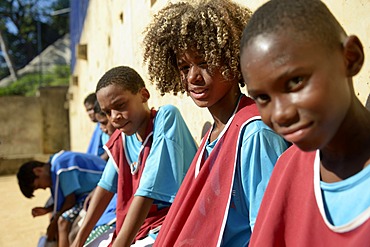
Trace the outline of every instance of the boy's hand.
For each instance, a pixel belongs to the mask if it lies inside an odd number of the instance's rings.
[[[44,207],[36,207],[34,208],[33,208],[31,212],[33,217],[41,216],[46,214],[50,212],[50,210]]]
[[[47,238],[48,241],[53,241],[57,239],[58,228],[57,227],[57,220],[52,220],[47,229],[47,234],[46,232]]]

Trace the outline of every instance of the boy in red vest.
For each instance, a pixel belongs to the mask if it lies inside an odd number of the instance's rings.
[[[148,232],[155,232],[162,224],[186,173],[197,148],[188,128],[178,109],[171,105],[162,106],[157,111],[148,107],[149,92],[146,88],[143,80],[137,72],[130,67],[120,66],[112,69],[105,73],[98,83],[96,90],[97,98],[102,111],[106,114],[109,120],[117,130],[113,134],[105,147],[110,157],[101,179],[91,200],[87,214],[79,232],[72,246],[82,246],[102,213],[108,204],[115,192],[117,192],[116,228],[110,246],[129,246],[134,242],[146,237],[151,238]]]
[[[197,4],[182,3],[170,4],[158,13],[153,23],[149,26],[145,40],[145,56],[150,76],[162,93],[173,92],[187,92],[197,106],[208,109],[215,121],[203,139],[202,142],[156,241],[155,246],[163,247],[184,246],[247,246],[263,194],[276,160],[287,147],[287,143],[262,122],[253,100],[242,94],[239,85],[244,85],[239,67],[239,44],[243,28],[252,14],[248,9],[226,0],[201,1]]]
[[[251,246],[263,247],[278,246],[369,246],[370,224],[370,113],[359,101],[354,91],[352,77],[358,73],[363,65],[364,57],[362,44],[356,36],[348,36],[335,18],[320,0],[271,0],[255,12],[245,29],[241,43],[241,69],[251,97],[255,99],[264,122],[287,140],[295,144],[279,158],[264,197],[251,240]]]

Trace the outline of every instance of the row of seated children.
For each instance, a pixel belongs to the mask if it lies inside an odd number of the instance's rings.
[[[239,85],[243,83],[238,60],[233,58],[239,55],[239,40],[250,13],[247,9],[226,1],[211,1],[200,6],[181,3],[171,5],[158,14],[146,37],[147,52],[145,56],[152,70],[150,76],[158,81],[157,85],[162,94],[170,92],[174,93],[187,91],[197,106],[207,108],[214,118],[214,124],[204,138],[198,151],[188,161],[191,166],[174,200],[173,196],[177,191],[177,185],[169,202],[173,204],[167,214],[168,207],[161,206],[166,210],[161,214],[151,207],[155,201],[161,201],[151,188],[159,182],[146,183],[147,176],[144,171],[140,181],[132,182],[134,188],[127,191],[118,191],[118,204],[124,203],[122,213],[117,212],[117,227],[111,246],[140,246],[153,243],[155,238],[149,232],[161,225],[158,238],[154,244],[158,246],[177,246],[183,244],[190,246],[215,246],[219,240],[225,246],[242,246],[248,243],[259,205],[275,161],[288,146],[287,142],[261,122],[254,102],[241,93]],[[146,121],[142,124],[135,115],[141,115],[141,105],[147,102],[150,95],[141,79],[132,68],[121,66],[109,70],[99,81],[96,92],[101,107],[115,127],[124,132],[125,136],[118,132],[110,140],[107,145],[119,168],[118,181],[122,175],[125,181],[136,178],[130,171],[135,174],[137,162],[124,153],[132,151],[125,145],[137,142],[138,136],[145,147],[144,137],[140,134],[135,136],[133,128],[139,129],[143,133],[149,133],[148,126],[152,121]],[[89,208],[95,203],[94,210],[88,211],[86,219],[72,246],[83,246],[86,239],[102,209],[107,193],[104,176],[98,186],[101,196],[95,198],[95,193]],[[197,39],[202,36],[217,39],[217,27],[230,26],[223,38],[226,45],[218,55],[206,60],[204,54],[212,52],[216,47],[205,46],[207,39]],[[141,162],[147,170],[151,168],[168,188],[174,175],[173,167],[161,168],[150,158],[156,150],[151,150],[146,161]],[[171,126],[178,121],[169,118],[158,125],[154,122],[152,148],[158,138],[156,131],[164,132],[163,126]],[[188,157],[192,154],[189,149],[182,151],[177,149],[175,155]],[[189,28],[184,36],[179,34],[180,25],[186,22]],[[193,26],[204,16],[208,21],[202,28]],[[184,132],[172,131],[171,139],[179,138]],[[172,106],[161,106],[158,113],[163,109],[177,109]],[[225,66],[221,68],[216,65],[222,60]],[[117,181],[110,179],[109,184],[117,185]],[[211,19],[215,15],[229,18]],[[161,162],[167,160],[161,151]],[[174,34],[168,37],[164,40],[164,34]],[[149,117],[149,107],[144,113]],[[196,50],[201,46],[208,50]],[[161,218],[152,217],[153,212]],[[129,78],[126,74],[136,74]],[[188,45],[185,50],[182,42]],[[108,173],[108,164],[104,174]],[[209,13],[208,8],[214,11]]]
[[[84,224],[72,246],[82,246],[97,218],[110,198],[118,184],[117,227],[112,242],[112,246],[128,246],[139,243],[155,226],[162,226],[153,246],[248,246],[251,237],[250,246],[366,246],[370,230],[369,213],[369,194],[370,134],[370,113],[355,96],[351,78],[361,70],[364,57],[361,41],[355,36],[348,36],[324,4],[318,0],[271,0],[255,12],[251,19],[251,11],[226,0],[214,0],[193,5],[188,3],[170,4],[158,13],[146,32],[144,61],[148,64],[150,80],[156,83],[162,94],[168,93],[187,92],[197,106],[207,108],[215,121],[202,142],[177,194],[178,179],[170,201],[162,200],[153,188],[158,183],[166,187],[174,181],[174,163],[163,167],[151,161],[157,137],[155,131],[166,126],[167,121],[156,126],[155,112],[146,106],[150,95],[140,77],[132,69],[122,66],[108,71],[99,82],[96,90],[99,103],[109,120],[118,130],[106,145],[113,164],[119,171],[105,169],[106,179],[102,178],[97,189],[101,192],[93,197]],[[239,87],[245,81],[252,99],[242,94]],[[167,144],[183,135],[174,131],[166,140]],[[173,152],[177,155],[190,156],[189,149]],[[135,150],[129,146],[138,142],[135,158],[129,155]],[[281,136],[294,144],[285,152],[288,144]],[[145,142],[153,129],[153,139]],[[127,85],[120,83],[122,76],[126,78]],[[348,200],[348,195],[357,196],[355,200]],[[163,108],[177,109],[169,106],[159,108],[158,115]],[[156,222],[150,222],[153,212]],[[163,176],[153,178],[159,171]],[[139,85],[136,91],[132,89],[133,85]],[[169,121],[171,127],[175,121]],[[257,214],[262,199],[261,209]]]
[[[104,152],[103,145],[109,140],[109,136],[116,130],[107,120],[107,117],[101,111],[95,93],[87,96],[84,102],[84,105],[91,120],[98,123],[95,129],[87,150],[87,154],[67,151],[62,151],[52,156],[48,162],[31,161],[22,165],[17,175],[21,191],[25,196],[29,198],[33,197],[34,190],[50,188],[52,194],[47,204],[43,207],[36,207],[32,209],[32,215],[35,217],[51,212],[52,217],[48,227],[46,241],[40,241],[39,246],[46,244],[50,245],[57,240],[59,246],[68,246],[73,240],[83,218],[80,216],[84,210],[87,210],[89,201],[105,167]],[[116,196],[114,196],[102,216],[96,224],[95,228],[106,227],[112,228],[115,222]]]
[[[185,3],[171,4],[159,13],[148,31],[145,41],[145,59],[149,65],[149,75],[163,94],[169,92],[186,91],[198,106],[207,107],[214,118],[214,124],[201,145],[154,244],[156,246],[247,246],[253,230],[250,246],[366,246],[370,227],[369,217],[370,149],[370,113],[356,97],[353,87],[352,77],[360,71],[364,58],[362,44],[356,36],[348,36],[335,18],[321,1],[287,0],[273,0],[260,7],[246,26],[241,41],[241,63],[237,62],[238,53],[232,53],[233,41],[240,42],[240,33],[232,37],[232,31],[245,24],[232,25],[239,13],[230,1],[212,1],[193,7]],[[268,154],[272,165],[286,146],[281,137],[273,136],[259,138],[247,149],[249,138],[242,139],[249,127],[258,122],[258,115],[253,108],[254,103],[249,103],[236,87],[239,67],[248,86],[248,92],[255,101],[262,119],[268,126],[294,145],[279,158],[256,220],[251,205],[260,203],[262,195],[257,199],[253,197],[260,188],[262,194],[266,186],[261,177],[270,173],[257,172],[266,168],[262,159],[248,159],[247,164],[243,164],[243,155],[251,155],[261,149]],[[244,9],[241,20],[248,20],[249,11]],[[238,179],[249,172],[251,176],[237,184]],[[242,221],[237,221],[243,213],[247,215]],[[356,200],[348,200],[348,195],[356,196]],[[239,198],[245,200],[238,209]],[[225,32],[215,38],[216,31]],[[266,128],[261,125],[259,133]],[[206,46],[211,39],[212,46]],[[240,191],[247,192],[240,197]],[[240,141],[230,141],[232,137]],[[219,159],[225,167],[219,165]],[[214,47],[219,43],[220,49]],[[223,190],[221,184],[227,188]]]

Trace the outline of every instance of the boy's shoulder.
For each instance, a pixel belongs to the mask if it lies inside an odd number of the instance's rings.
[[[181,117],[181,114],[179,110],[176,106],[169,104],[159,107],[156,117],[157,118],[161,118],[165,119],[170,120],[174,118]]]
[[[278,159],[276,165],[277,169],[293,169],[300,170],[300,168],[306,168],[310,169],[313,167],[317,151],[305,152],[301,150],[295,145],[294,144],[288,148]]]
[[[176,112],[174,113],[180,112],[178,108],[176,106],[169,104],[165,104],[167,105],[160,106],[158,110],[158,112]]]

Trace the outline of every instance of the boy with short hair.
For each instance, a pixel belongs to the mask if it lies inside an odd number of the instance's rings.
[[[61,151],[53,156],[50,162],[46,163],[37,161],[31,161],[24,164],[20,167],[17,176],[19,186],[24,196],[32,199],[34,190],[50,188],[52,194],[54,205],[47,208],[43,207],[37,207],[32,209],[32,214],[34,217],[44,215],[49,212],[53,212],[53,217],[47,229],[47,237],[49,241],[57,239],[60,247],[69,246],[68,235],[70,227],[82,208],[84,200],[88,194],[95,188],[102,174],[105,165],[105,161],[95,155],[66,151]]]
[[[87,149],[87,153],[93,154],[99,156],[105,160],[109,159],[103,147],[105,143],[104,140],[110,139],[109,138],[109,136],[101,130],[100,125],[100,124],[96,118],[96,115],[94,111],[94,108],[97,101],[96,94],[94,93],[90,93],[84,100],[84,106],[89,117],[92,122],[97,124],[96,125],[93,134],[91,138]]]
[[[250,94],[256,101],[263,120],[268,125],[287,140],[295,144],[279,158],[266,191],[252,236],[251,246],[265,247],[276,246],[369,246],[370,228],[370,113],[359,101],[354,91],[352,77],[358,73],[363,65],[364,55],[361,42],[355,35],[348,36],[326,6],[320,0],[271,0],[257,10],[245,28],[241,42],[241,69]]]
[[[95,118],[99,124],[100,129],[107,135],[105,135],[102,137],[102,141],[104,144],[105,145],[108,141],[110,137],[115,131],[116,129],[109,120],[106,115],[101,109],[98,101],[95,102],[94,110]]]
[[[219,246],[240,247],[248,245],[262,197],[277,158],[289,146],[286,142],[263,123],[253,100],[242,93],[240,87],[245,85],[240,72],[239,53],[239,44],[243,29],[251,14],[250,10],[229,0],[210,0],[212,1],[183,2],[169,4],[160,11],[149,26],[144,41],[145,51],[144,58],[147,63],[150,78],[157,83],[157,88],[163,93],[187,92],[197,106],[207,109],[213,119],[212,125],[205,135],[184,181],[156,240],[155,246],[161,247],[184,246]]]
[[[130,246],[133,242],[137,243],[142,238],[150,238],[149,231],[160,227],[187,171],[197,147],[178,109],[171,105],[161,106],[158,111],[149,108],[148,103],[150,95],[141,76],[132,68],[125,66],[118,66],[105,73],[98,83],[96,90],[97,97],[102,110],[116,129],[106,146],[107,151],[110,157],[105,170],[92,199],[83,224],[72,246],[82,246],[113,194],[117,191],[117,217],[116,228],[111,245],[116,246]]]

